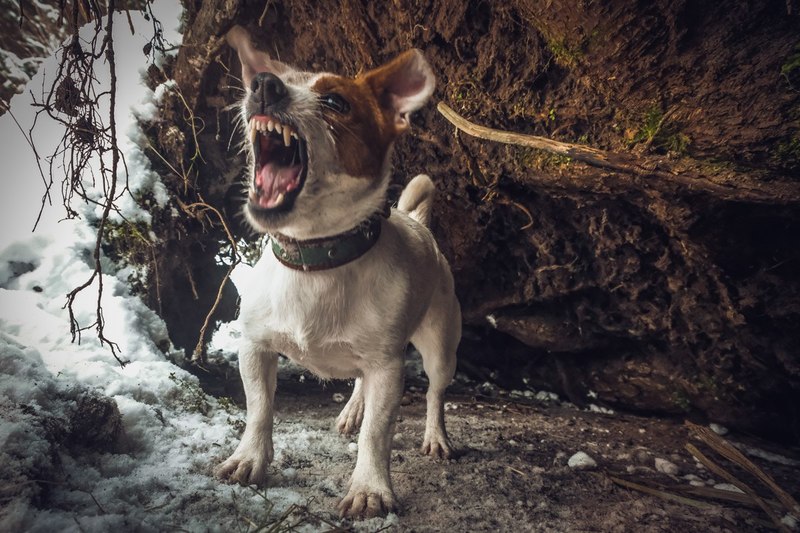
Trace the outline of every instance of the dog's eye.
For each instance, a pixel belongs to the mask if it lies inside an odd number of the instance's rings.
[[[322,105],[339,113],[343,114],[349,112],[350,106],[348,102],[341,95],[334,93],[331,93],[320,96],[319,100]]]

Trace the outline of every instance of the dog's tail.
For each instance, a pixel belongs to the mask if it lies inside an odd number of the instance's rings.
[[[398,201],[398,209],[404,212],[417,221],[425,226],[429,226],[435,193],[435,186],[428,175],[420,174],[413,178],[404,189]]]

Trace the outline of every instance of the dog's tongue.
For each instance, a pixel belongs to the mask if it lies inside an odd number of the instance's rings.
[[[301,165],[287,166],[279,166],[273,163],[267,163],[258,170],[256,177],[256,185],[259,191],[258,203],[260,207],[267,208],[273,208],[283,203],[285,194],[297,188],[299,181],[299,176],[301,169]]]

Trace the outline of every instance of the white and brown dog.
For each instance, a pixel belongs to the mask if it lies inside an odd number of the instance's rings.
[[[253,167],[245,213],[253,227],[270,235],[271,247],[255,266],[251,285],[241,293],[240,322],[243,338],[238,359],[247,402],[247,427],[235,452],[217,468],[218,477],[243,484],[262,484],[273,456],[273,408],[278,354],[283,354],[323,378],[356,378],[354,392],[336,421],[340,433],[351,433],[360,428],[356,466],[339,509],[343,517],[370,517],[397,510],[389,469],[393,429],[403,391],[405,349],[411,341],[421,354],[429,383],[423,453],[446,458],[453,452],[444,425],[443,395],[454,374],[461,329],[460,307],[455,295],[451,271],[427,227],[435,189],[427,175],[416,176],[403,191],[397,209],[383,215],[390,175],[390,160],[393,143],[409,126],[409,116],[430,98],[436,81],[421,51],[411,49],[386,64],[351,80],[334,74],[301,72],[253,48],[247,31],[237,26],[228,35],[228,43],[238,50],[246,93],[241,109],[248,128]]]

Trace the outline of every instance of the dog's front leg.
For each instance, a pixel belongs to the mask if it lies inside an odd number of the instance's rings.
[[[364,373],[361,386],[364,397],[364,415],[358,442],[358,453],[356,465],[351,478],[347,494],[340,503],[338,508],[342,517],[371,517],[384,515],[397,510],[396,500],[392,487],[389,471],[393,430],[402,395],[404,381],[403,358],[399,358],[387,365],[370,369]]]
[[[246,397],[247,414],[246,419],[246,429],[238,446],[233,454],[217,468],[216,475],[220,478],[245,485],[254,484],[261,484],[266,480],[267,468],[273,457],[273,442],[272,438],[274,403],[274,397],[277,381],[277,353],[265,351],[260,345],[245,341],[239,351],[239,367]]]

